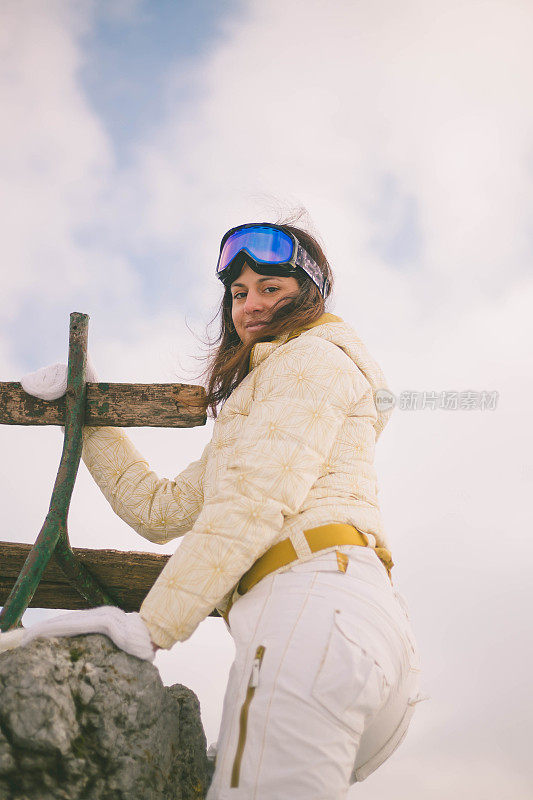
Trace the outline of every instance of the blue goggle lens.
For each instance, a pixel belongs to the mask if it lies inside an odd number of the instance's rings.
[[[242,251],[247,252],[255,261],[276,264],[281,264],[289,261],[293,253],[293,241],[285,232],[265,227],[251,227],[236,232],[229,237],[225,243],[221,252],[217,269],[218,274],[224,271],[231,263],[237,254]]]

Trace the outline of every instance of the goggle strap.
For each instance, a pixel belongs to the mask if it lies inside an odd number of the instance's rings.
[[[295,261],[296,265],[300,267],[313,281],[318,287],[323,297],[325,297],[328,284],[327,278],[324,277],[320,269],[316,263],[297,239],[297,249]]]

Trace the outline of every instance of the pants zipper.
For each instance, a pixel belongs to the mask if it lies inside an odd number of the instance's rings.
[[[254,695],[259,679],[259,673],[265,650],[264,645],[259,645],[256,650],[255,656],[252,665],[251,673],[245,698],[240,711],[239,730],[239,736],[231,776],[231,781],[230,788],[238,788],[241,764],[246,741],[248,717],[249,707]]]

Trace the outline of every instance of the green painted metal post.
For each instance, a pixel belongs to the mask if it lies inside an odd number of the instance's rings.
[[[88,328],[89,315],[72,313],[70,317],[69,354],[64,443],[60,464],[53,491],[49,510],[43,526],[0,615],[0,631],[6,631],[18,625],[33,596],[48,562],[54,553],[62,569],[81,594],[93,605],[116,604],[107,591],[101,587],[84,565],[76,559],[69,545],[67,531],[67,516],[82,449],[82,430],[85,412],[86,386],[85,380]]]

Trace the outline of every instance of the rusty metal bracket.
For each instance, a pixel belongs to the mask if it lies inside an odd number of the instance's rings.
[[[107,590],[101,586],[84,564],[79,561],[72,551],[68,538],[67,517],[82,450],[82,428],[85,414],[87,342],[89,315],[74,312],[70,316],[68,372],[65,413],[65,428],[63,450],[47,516],[36,541],[26,560],[19,576],[0,614],[0,631],[6,631],[18,625],[36,590],[47,564],[53,555],[66,576],[84,598],[93,605],[118,605]]]

